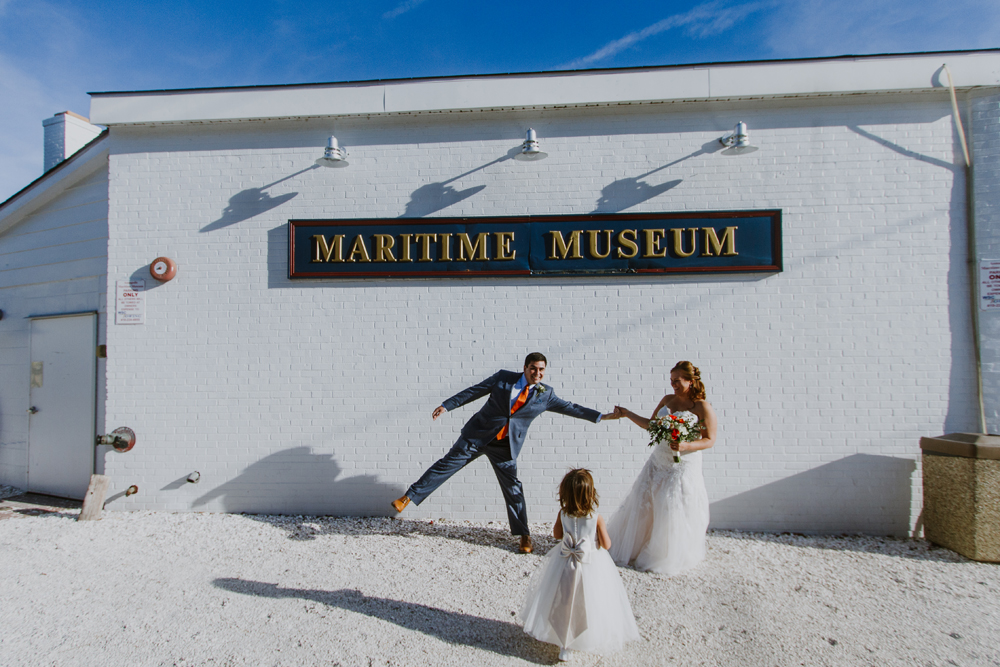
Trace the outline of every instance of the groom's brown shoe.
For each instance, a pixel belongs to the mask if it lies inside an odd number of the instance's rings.
[[[398,514],[406,508],[410,502],[410,498],[405,495],[393,501],[391,504]]]
[[[533,544],[530,535],[522,535],[520,541],[519,552],[528,554],[533,552]]]

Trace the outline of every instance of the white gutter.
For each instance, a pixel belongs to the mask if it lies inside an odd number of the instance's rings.
[[[940,79],[941,54],[928,54],[686,66],[638,69],[479,76],[377,82],[163,91],[92,93],[90,121],[101,125],[202,122],[317,117],[570,107],[680,101],[695,101],[920,91],[946,87]],[[966,87],[1000,86],[1000,51],[949,53],[948,62]]]
[[[987,433],[982,367],[982,359],[979,314],[978,267],[977,233],[975,219],[974,167],[961,117],[955,88],[949,66],[945,63],[942,67],[945,74],[952,104],[953,118],[963,152],[966,202],[967,266],[969,280],[971,317],[976,376],[976,384],[979,433]]]

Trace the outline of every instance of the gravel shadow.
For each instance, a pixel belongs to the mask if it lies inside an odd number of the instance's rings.
[[[805,549],[816,549],[876,554],[916,560],[953,563],[974,562],[960,554],[922,539],[864,535],[858,534],[820,535],[810,535],[786,532],[780,533],[746,532],[723,530],[709,530],[709,536],[742,540],[752,540],[796,546]]]
[[[400,536],[415,535],[461,541],[472,545],[493,547],[507,551],[517,551],[520,539],[511,535],[506,525],[501,523],[495,528],[471,525],[461,522],[414,520],[391,518],[353,518],[317,516],[246,515],[251,519],[274,526],[288,532],[288,539],[299,541],[309,541],[324,535],[370,535],[374,534]],[[541,534],[536,531],[531,534],[536,553],[543,553],[555,545],[555,540],[547,533]]]
[[[398,600],[367,596],[357,590],[345,589],[330,591],[314,589],[283,588],[275,584],[232,578],[217,578],[212,583],[218,588],[235,593],[270,598],[294,598],[314,601],[329,607],[333,607],[379,619],[406,629],[433,636],[448,643],[465,645],[541,664],[555,663],[556,651],[554,646],[535,640],[524,634],[522,628],[515,624]]]

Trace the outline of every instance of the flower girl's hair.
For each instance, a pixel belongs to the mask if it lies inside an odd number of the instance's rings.
[[[701,380],[700,370],[689,361],[679,361],[671,370],[671,372],[679,371],[685,379],[691,382],[691,386],[688,392],[688,398],[693,401],[704,400],[706,397],[706,390],[704,385]]]
[[[562,511],[565,515],[572,517],[587,517],[599,506],[599,498],[595,488],[591,472],[586,469],[572,469],[565,475],[559,487],[559,500]]]

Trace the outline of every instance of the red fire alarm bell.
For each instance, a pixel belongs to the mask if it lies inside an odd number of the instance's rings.
[[[165,257],[157,257],[151,264],[149,269],[152,277],[161,282],[167,282],[175,277],[177,269],[176,263],[172,259]]]

